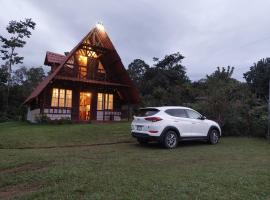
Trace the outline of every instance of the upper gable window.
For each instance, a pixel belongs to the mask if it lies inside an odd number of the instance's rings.
[[[98,73],[105,73],[105,71],[104,67],[101,62],[99,62],[98,67]]]
[[[80,55],[78,57],[78,64],[81,66],[87,66],[87,60],[88,60],[86,56]]]

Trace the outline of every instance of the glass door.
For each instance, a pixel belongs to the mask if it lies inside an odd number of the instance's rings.
[[[91,111],[91,98],[92,94],[88,92],[80,92],[80,106],[79,110],[80,116],[79,115],[80,120],[87,121],[91,119],[90,113]]]

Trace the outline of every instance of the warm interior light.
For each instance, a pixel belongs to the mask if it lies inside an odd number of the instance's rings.
[[[102,23],[97,23],[96,26],[100,31],[105,31],[105,29]]]
[[[90,51],[89,53],[90,55],[89,56],[93,58],[97,58],[98,57],[95,51]]]
[[[83,66],[87,66],[87,57],[85,56],[79,55],[79,56],[78,60],[80,65]]]

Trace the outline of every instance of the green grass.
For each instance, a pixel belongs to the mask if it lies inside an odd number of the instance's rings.
[[[125,123],[98,125],[89,124],[81,125],[31,125],[24,123],[6,123],[0,125],[0,184],[0,198],[3,191],[14,190],[20,193],[15,199],[253,199],[270,199],[270,143],[263,139],[253,138],[223,138],[218,145],[210,145],[198,142],[180,144],[178,148],[173,150],[166,150],[153,143],[147,146],[140,146],[129,136],[129,124]],[[133,143],[124,143],[111,145],[42,149],[37,147],[91,144],[118,141],[134,141]],[[37,149],[12,149],[12,148],[35,147]],[[33,188],[31,192],[24,192],[28,187]]]

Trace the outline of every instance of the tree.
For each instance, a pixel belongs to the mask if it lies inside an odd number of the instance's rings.
[[[154,58],[155,64],[151,67],[143,61],[139,59],[134,60],[129,66],[128,71],[132,79],[137,86],[140,91],[144,106],[152,105],[150,106],[173,105],[179,105],[185,102],[189,101],[189,95],[188,86],[190,83],[190,81],[186,74],[185,67],[181,64],[183,57],[179,52],[165,56],[163,59]]]
[[[252,66],[251,66],[249,71],[245,73],[244,74],[244,78],[246,79],[247,83],[253,92],[260,98],[266,100],[268,99],[268,93],[270,74],[270,58],[265,58],[267,59],[262,59],[256,63]]]
[[[137,87],[139,87],[139,85],[141,82],[144,75],[146,71],[150,68],[148,64],[146,64],[143,60],[139,59],[135,59],[133,62],[128,65],[128,70],[127,70],[132,80]]]
[[[22,21],[10,21],[8,26],[6,28],[7,32],[9,33],[10,37],[5,37],[2,35],[0,35],[0,40],[2,43],[0,51],[2,60],[7,61],[8,65],[8,78],[7,82],[6,107],[6,112],[7,112],[9,105],[9,94],[11,78],[12,70],[12,66],[16,64],[22,63],[23,59],[16,51],[17,48],[22,48],[24,47],[26,43],[25,38],[30,38],[31,34],[31,29],[34,30],[35,28],[36,23],[31,20],[33,19],[29,18]]]
[[[218,122],[222,128],[224,135],[249,135],[264,136],[267,125],[266,121],[267,113],[264,104],[257,100],[253,94],[249,89],[247,84],[238,81],[232,78],[233,71],[233,67],[228,66],[227,68],[221,67],[223,68],[218,67],[212,74],[206,76],[206,78],[192,84],[192,94],[195,95],[195,101],[190,106],[204,114],[209,118]]]
[[[218,67],[217,66],[217,70],[214,73],[209,76],[210,75],[207,75],[207,79],[226,80],[224,81],[229,80],[232,78],[232,75],[234,71],[234,67],[228,66],[227,65],[227,69],[223,67],[222,68]]]
[[[0,72],[0,85],[5,85],[7,83],[8,77],[8,64],[7,63],[3,65],[1,65]]]
[[[27,70],[26,73],[26,81],[25,79],[24,84],[27,89],[27,95],[31,94],[30,93],[38,84],[40,82],[45,78],[45,74],[44,70],[41,66],[36,68],[33,67]]]
[[[8,113],[4,113],[5,109],[3,106],[5,105],[5,100],[4,98],[0,98],[0,122],[3,121],[10,119],[16,120],[25,118],[24,117],[27,109],[22,103],[30,94],[33,89],[37,86],[37,84],[45,78],[45,73],[42,67],[33,68],[33,67],[28,69],[28,68],[23,66],[13,72],[12,75],[12,81],[10,85],[10,92],[9,96],[10,98],[9,100],[11,105],[14,105],[11,107],[10,105]],[[2,96],[6,95],[6,84],[4,83],[5,84],[0,84],[0,95]],[[1,80],[6,81],[4,80],[8,80],[4,78],[2,79],[0,75]],[[0,71],[0,73],[2,69],[1,67]]]

